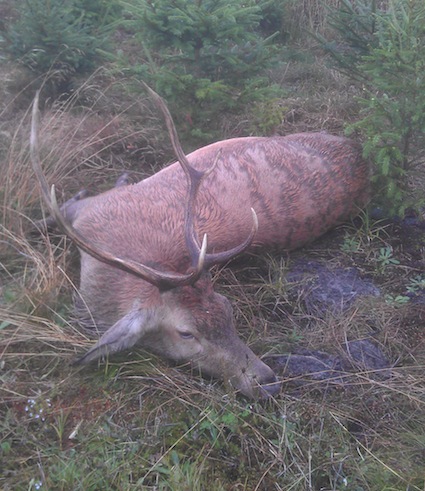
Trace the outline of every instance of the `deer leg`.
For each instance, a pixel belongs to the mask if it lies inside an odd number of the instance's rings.
[[[82,190],[78,192],[78,193],[61,205],[60,210],[63,215],[72,222],[75,214],[76,203],[81,201],[88,196],[88,190]],[[42,232],[46,230],[51,230],[57,228],[57,223],[55,218],[51,215],[48,217],[34,222],[34,229],[38,232]]]
[[[62,215],[64,216],[72,223],[76,213],[80,206],[80,202],[88,196],[88,190],[82,190],[78,192],[78,193],[61,205],[60,210]],[[51,215],[44,219],[39,220],[34,223],[34,227],[37,232],[41,232],[44,230],[52,230],[57,228],[57,223],[55,218]],[[129,185],[131,182],[129,175],[129,173],[125,172],[119,177],[115,183],[114,187],[120,187],[125,185]]]
[[[117,179],[114,187],[120,187],[125,185],[129,185],[131,182],[129,175],[129,173],[125,172]]]

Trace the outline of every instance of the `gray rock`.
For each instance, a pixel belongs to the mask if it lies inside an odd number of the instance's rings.
[[[370,372],[367,377],[385,379],[391,376],[391,364],[378,346],[369,339],[348,341],[345,346],[345,353],[336,355],[321,351],[309,350],[300,348],[294,353],[267,357],[265,361],[278,375],[287,378],[296,380],[290,380],[299,386],[309,381],[317,381],[340,385],[346,385],[352,381],[350,374],[362,371]]]
[[[308,314],[323,317],[326,313],[338,314],[344,311],[353,304],[358,297],[363,296],[380,296],[380,291],[370,280],[361,278],[356,268],[340,268],[330,269],[326,264],[322,264],[316,261],[299,261],[293,265],[286,278],[291,283],[295,283],[292,287],[294,295],[301,297],[304,302]]]

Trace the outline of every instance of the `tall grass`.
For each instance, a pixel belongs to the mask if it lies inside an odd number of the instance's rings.
[[[21,98],[28,99],[27,93],[33,90],[30,84],[24,92],[11,99],[0,114],[4,137],[0,148],[2,184],[0,191],[0,343],[4,359],[14,358],[14,346],[23,346],[26,353],[28,341],[35,340],[42,350],[38,357],[57,349],[61,352],[75,353],[75,347],[86,345],[89,340],[69,323],[71,298],[78,285],[78,266],[75,252],[64,237],[41,234],[35,224],[46,216],[29,157],[30,108],[20,111]],[[44,95],[40,134],[40,145],[44,171],[49,183],[57,185],[60,200],[64,201],[83,188],[87,188],[92,192],[99,192],[111,186],[119,173],[130,168],[132,159],[123,160],[135,147],[145,148],[146,137],[155,131],[155,118],[142,98],[117,98],[121,85],[105,78],[100,71],[65,100],[52,102]],[[138,110],[144,113],[153,122],[149,130],[135,125],[127,115]],[[136,172],[141,175],[148,170],[151,164],[141,161]],[[19,109],[14,117],[13,107]]]
[[[298,39],[302,39],[302,43],[305,43],[308,32],[326,33],[330,28],[328,21],[328,7],[338,7],[340,3],[339,0],[287,0],[285,5],[286,21],[286,27],[292,38]]]

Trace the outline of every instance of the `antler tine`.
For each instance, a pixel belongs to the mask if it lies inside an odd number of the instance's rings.
[[[205,260],[205,268],[211,268],[213,265],[227,262],[239,255],[245,251],[249,248],[258,230],[258,218],[255,210],[251,208],[253,223],[250,233],[246,239],[240,244],[231,249],[217,253],[207,253]]]
[[[181,164],[189,179],[197,177],[202,180],[202,172],[198,171],[191,166],[181,146],[173,120],[168,108],[162,97],[149,87],[144,81],[141,82],[150,96],[156,103],[161,110],[163,114],[173,148],[178,161]],[[193,176],[189,175],[192,171]]]
[[[199,273],[196,278],[200,275],[199,266],[199,259],[200,249],[194,226],[194,213],[195,203],[198,191],[203,179],[211,173],[215,168],[221,156],[221,148],[218,152],[212,165],[206,171],[200,171],[191,166],[181,146],[175,126],[172,117],[164,100],[152,89],[147,84],[142,81],[143,85],[151,97],[152,97],[163,113],[170,138],[177,159],[185,172],[189,182],[188,202],[185,212],[185,238],[193,266],[198,262],[197,270]],[[251,208],[253,219],[253,226],[249,235],[245,241],[239,245],[229,250],[213,254],[206,254],[205,259],[205,267],[206,269],[217,263],[226,262],[243,252],[250,246],[255,235],[258,229],[258,219],[255,211]]]
[[[40,92],[38,89],[33,102],[32,113],[30,143],[30,155],[33,169],[40,184],[43,198],[51,213],[53,214],[52,204],[50,200],[50,193],[49,186],[43,173],[39,155],[38,142],[38,129],[39,107],[39,100]]]
[[[201,250],[195,230],[194,223],[194,211],[197,194],[202,181],[216,166],[221,154],[221,150],[217,155],[212,166],[206,171],[200,171],[194,168],[189,162],[183,150],[171,115],[167,106],[162,97],[142,81],[142,84],[160,109],[163,114],[174,152],[187,177],[189,186],[187,203],[185,211],[185,220],[184,231],[186,243],[192,263],[192,267],[196,267],[196,280],[202,272],[199,268]]]
[[[58,226],[79,248],[100,261],[123,270],[129,273],[137,276],[163,290],[180,286],[191,284],[199,277],[204,267],[207,244],[206,235],[204,238],[202,246],[199,253],[197,266],[195,270],[187,274],[183,274],[171,272],[164,273],[132,260],[118,257],[109,252],[99,248],[93,245],[82,236],[66,219],[61,212],[57,203],[54,185],[50,190],[46,179],[43,173],[38,148],[38,117],[39,91],[37,91],[33,104],[32,113],[30,145],[30,155],[34,171],[40,183],[42,192],[43,198],[51,213],[54,217]]]
[[[197,256],[200,252],[200,249],[197,234],[195,230],[195,220],[194,213],[197,194],[201,183],[204,178],[212,172],[220,158],[222,152],[220,148],[212,165],[208,170],[202,173],[199,180],[191,180],[188,195],[188,199],[185,214],[185,239],[189,252],[190,256],[192,259],[192,266],[196,261]]]
[[[198,268],[194,271],[189,274],[174,273],[170,272],[166,273],[158,271],[145,265],[129,259],[123,259],[114,255],[111,253],[102,249],[98,249],[90,244],[79,232],[68,223],[59,208],[56,197],[54,184],[51,189],[51,195],[50,200],[52,213],[62,231],[81,249],[100,261],[119,268],[129,273],[133,274],[158,287],[164,289],[175,287],[176,285],[189,284],[193,282],[193,278],[197,275],[197,269],[203,267],[205,259],[205,251],[200,258]],[[206,251],[206,241],[204,247]]]

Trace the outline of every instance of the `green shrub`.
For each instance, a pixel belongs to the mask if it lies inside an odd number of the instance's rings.
[[[262,9],[269,3],[264,0],[240,3],[235,0],[206,0],[198,2],[159,0],[152,2],[145,0],[134,0],[126,3],[129,20],[125,26],[134,32],[142,48],[144,59],[138,66],[133,66],[132,72],[140,76],[166,97],[174,114],[180,115],[179,126],[193,137],[204,139],[211,139],[222,115],[242,107],[245,102],[264,97],[268,92],[269,80],[263,76],[278,48],[272,41],[273,35],[266,37],[261,33]]]
[[[363,119],[351,126],[350,130],[359,130],[365,138],[364,147],[365,156],[372,159],[375,164],[374,182],[379,192],[383,206],[392,214],[403,214],[407,207],[417,207],[423,205],[420,199],[411,196],[408,183],[416,167],[424,159],[425,129],[425,3],[421,0],[410,0],[409,2],[395,1],[391,3],[388,11],[377,16],[376,46],[371,49],[369,54],[363,56],[358,68],[366,77],[365,97],[361,99]]]
[[[330,54],[340,71],[346,73],[350,76],[355,76],[363,80],[364,76],[362,72],[357,70],[362,56],[369,54],[370,50],[377,44],[376,34],[377,26],[377,13],[379,10],[376,4],[376,0],[341,0],[338,8],[330,6],[328,9],[328,24],[338,35],[337,39],[329,40],[319,33],[311,34],[320,42],[327,53]]]
[[[105,51],[109,33],[114,24],[114,19],[119,15],[120,9],[116,2],[107,2],[103,0],[22,0],[17,6],[20,14],[17,20],[10,26],[3,26],[4,49],[12,59],[17,59],[37,75],[43,76],[47,75],[56,87],[65,87],[74,75],[89,72],[93,70]]]
[[[138,18],[144,43],[151,49],[158,50],[167,61],[181,62],[195,74],[207,76],[213,81],[221,79],[231,80],[249,71],[254,72],[252,62],[262,62],[264,56],[260,49],[264,44],[263,40],[256,32],[260,25],[261,15],[260,7],[254,1],[249,1],[242,5],[238,2],[226,0],[205,0],[201,2],[190,2],[186,0],[160,0],[153,2],[139,0],[134,2],[133,12]]]
[[[339,52],[337,66],[362,81],[364,95],[359,99],[362,108],[360,120],[348,128],[348,132],[358,131],[364,139],[364,155],[376,165],[373,179],[376,189],[376,203],[383,206],[385,213],[402,215],[407,207],[420,207],[423,201],[413,194],[408,182],[414,180],[413,173],[424,158],[425,138],[425,3],[421,0],[391,0],[385,8],[378,9],[375,2],[360,0],[353,2],[343,1],[342,10],[334,18],[347,19],[346,23],[334,23],[345,47]]]
[[[83,19],[84,24],[90,27],[93,32],[95,32],[100,29],[113,26],[121,17],[122,13],[122,8],[120,0],[74,0],[70,3],[73,7],[73,12],[76,18],[83,16],[84,20]]]

